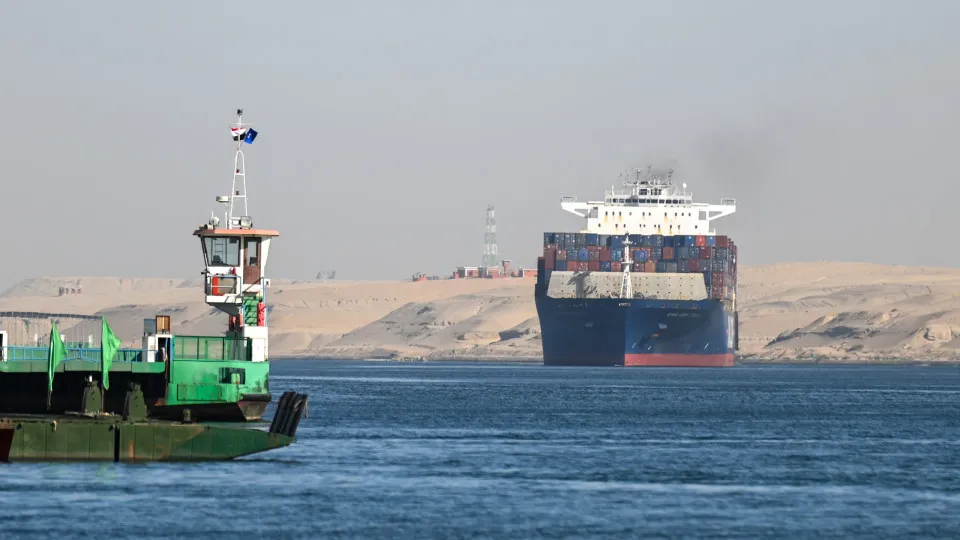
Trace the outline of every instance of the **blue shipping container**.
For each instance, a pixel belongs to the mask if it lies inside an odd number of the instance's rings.
[[[611,249],[611,261],[622,261],[623,255],[623,251],[620,247],[615,249]]]
[[[611,239],[611,248],[614,249],[621,249],[623,246],[623,238],[619,236],[613,236]]]
[[[671,236],[661,236],[660,238],[662,239],[663,243],[663,247],[674,247],[676,246],[675,241],[675,237]]]
[[[589,251],[585,248],[581,248],[578,252],[578,260],[581,261],[588,261],[589,259]]]
[[[716,243],[716,237],[711,235],[706,237],[706,245],[711,247],[715,247]]]
[[[645,250],[636,250],[635,253],[635,260],[642,263],[646,263],[648,259],[648,252]]]
[[[559,260],[555,262],[556,270],[559,271],[566,271],[567,269],[567,261],[563,261]]]
[[[605,272],[610,272],[611,270],[611,265],[609,261],[601,261],[600,264],[600,271]]]

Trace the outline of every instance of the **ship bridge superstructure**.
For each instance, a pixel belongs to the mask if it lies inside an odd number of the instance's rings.
[[[665,235],[716,235],[715,231],[710,228],[711,222],[736,212],[736,200],[732,198],[722,198],[719,204],[693,203],[693,195],[685,183],[677,187],[673,182],[673,169],[656,170],[648,165],[647,169],[635,169],[632,176],[625,179],[620,190],[613,187],[605,192],[604,200],[580,202],[574,197],[562,197],[561,208],[585,219],[585,228],[580,232],[611,235],[634,234]]]

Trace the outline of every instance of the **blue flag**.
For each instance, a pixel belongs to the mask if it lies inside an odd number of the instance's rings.
[[[243,141],[247,143],[248,144],[252,144],[257,136],[258,132],[251,128],[252,129],[248,129],[246,136]]]

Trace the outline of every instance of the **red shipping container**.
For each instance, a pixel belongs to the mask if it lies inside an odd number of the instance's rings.
[[[701,235],[697,235],[699,236],[695,236],[695,246],[704,247],[706,246],[706,237]]]
[[[588,271],[593,272],[598,272],[600,269],[600,262],[598,261],[590,261],[587,263],[588,267]]]
[[[590,245],[586,248],[588,252],[599,252],[600,248],[600,246],[592,245]]]
[[[567,260],[567,251],[565,250],[559,250],[559,248],[556,252],[556,260],[561,261],[563,261]]]
[[[544,257],[544,269],[549,271],[550,270],[554,270],[555,268],[555,257],[551,256],[547,256],[549,257]]]
[[[620,262],[615,261],[611,261],[611,271],[614,272],[622,272],[622,263]]]
[[[576,267],[576,271],[583,272],[589,271],[588,268],[588,264],[590,264],[586,261],[577,261],[575,265]]]
[[[603,262],[607,262],[611,261],[611,256],[609,247],[601,247],[599,252],[600,256],[599,260]]]
[[[700,258],[703,259],[709,259],[712,257],[712,253],[713,253],[712,247],[708,246],[707,246],[700,248]]]
[[[729,247],[729,240],[727,236],[724,236],[718,235],[714,238],[716,238],[716,244],[715,242],[716,247]]]
[[[657,272],[656,271],[656,262],[654,261],[649,261],[645,263],[644,264],[644,272],[653,273]]]
[[[669,261],[675,259],[674,247],[670,246],[664,246],[663,249],[663,260],[667,260]]]
[[[714,299],[722,299],[724,292],[724,287],[713,282],[711,285],[710,297]]]
[[[720,272],[711,272],[711,285],[718,285],[722,287],[725,283],[725,278],[724,273]]]
[[[693,273],[700,272],[700,259],[688,259],[687,262],[687,272]]]
[[[590,262],[599,262],[600,258],[600,254],[599,251],[589,251],[588,254],[588,258]]]
[[[631,269],[634,272],[643,272],[643,263],[635,262],[634,262]]]

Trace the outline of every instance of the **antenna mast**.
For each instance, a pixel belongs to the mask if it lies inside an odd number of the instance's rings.
[[[243,109],[237,108],[237,121],[230,127],[233,138],[236,144],[236,149],[234,169],[231,192],[229,196],[217,198],[218,202],[226,204],[225,219],[227,228],[251,227],[251,222],[248,209],[245,174],[245,161],[242,149],[243,143],[252,144],[257,135],[256,131],[251,128],[252,124],[246,124],[242,122]],[[237,199],[242,199],[243,207],[243,214],[235,215]]]

